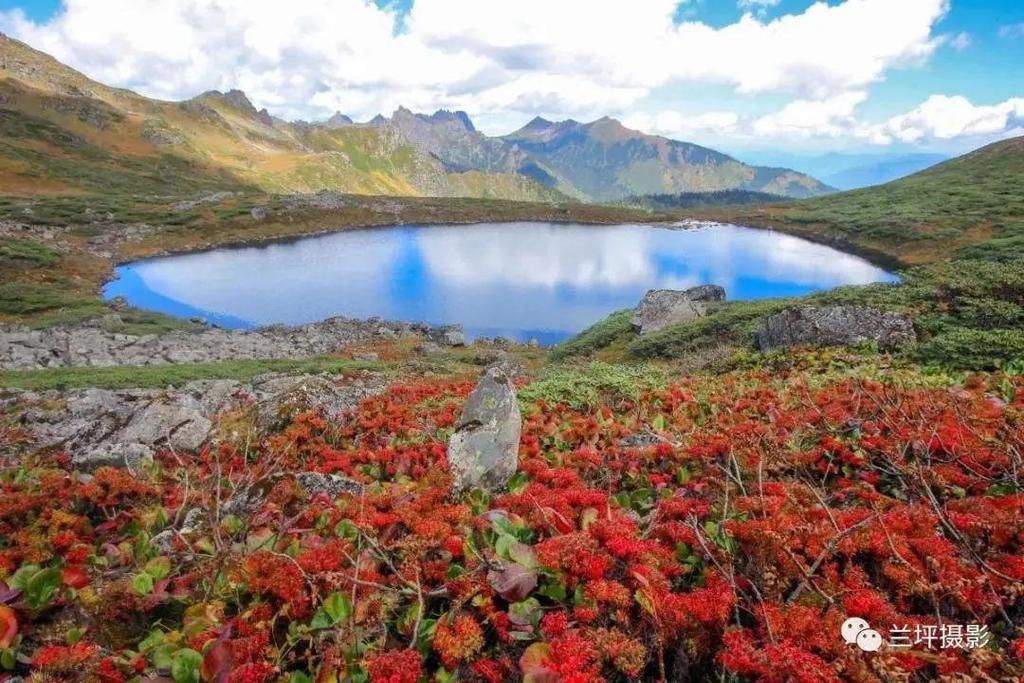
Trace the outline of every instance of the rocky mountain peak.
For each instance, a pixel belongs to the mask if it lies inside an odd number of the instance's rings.
[[[255,107],[244,92],[238,89],[232,89],[225,93],[217,90],[213,90],[202,93],[197,99],[214,99],[225,103],[240,111],[254,115],[258,114]]]
[[[339,128],[353,124],[353,119],[337,110],[326,122],[326,126],[329,128]]]
[[[250,111],[256,114],[256,109],[245,93],[241,90],[237,89],[232,89],[223,95],[223,99],[237,108],[244,111]]]
[[[469,132],[474,132],[476,129],[468,115],[465,111],[453,111],[440,109],[426,119],[433,123],[455,123],[459,125]]]
[[[256,116],[260,121],[266,125],[271,126],[275,124],[277,120],[272,116],[265,107],[257,112]]]

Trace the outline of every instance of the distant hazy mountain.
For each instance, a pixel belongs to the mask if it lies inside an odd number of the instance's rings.
[[[586,124],[571,120],[554,122],[538,117],[519,130],[504,137],[505,142],[513,144],[532,158],[557,180],[555,187],[567,194],[599,200],[615,200],[629,196],[665,193],[704,192],[732,189],[749,190],[793,197],[808,197],[828,193],[832,189],[815,179],[788,169],[750,166],[722,153],[694,144],[646,134],[627,128],[616,120],[606,117]]]
[[[825,183],[842,191],[886,183],[912,174],[949,159],[946,155],[930,153],[831,153],[819,155],[804,155],[773,152],[749,152],[738,155],[747,162],[786,166],[820,179]]]
[[[905,177],[888,183],[775,207],[759,215],[759,219],[805,227],[812,234],[827,235],[828,239],[855,244],[874,252],[894,254],[906,264],[925,263],[964,255],[1005,258],[1024,253],[1024,136],[994,143]]]
[[[901,178],[908,176],[947,160],[948,156],[936,154],[920,154],[897,155],[862,165],[849,168],[824,177],[826,183],[843,190],[856,189],[864,187],[883,184]]]
[[[539,118],[507,137],[490,137],[478,131],[465,112],[440,111],[423,115],[400,107],[389,119],[379,114],[363,124],[338,111],[324,122],[286,122],[255,106],[241,90],[210,91],[183,102],[164,102],[98,83],[29,46],[0,34],[0,186],[9,193],[105,191],[112,187],[131,192],[189,192],[206,188],[250,188],[282,193],[330,190],[371,194],[466,196],[547,201],[567,198],[604,201],[645,194],[744,190],[801,198],[827,193],[831,188],[808,176],[786,169],[749,166],[715,150],[631,130],[609,117],[585,124],[572,121],[553,123]]]

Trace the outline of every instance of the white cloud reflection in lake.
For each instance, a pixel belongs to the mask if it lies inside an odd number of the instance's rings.
[[[708,282],[724,286],[731,300],[795,295],[845,284],[861,284],[895,278],[862,259],[788,235],[727,225],[674,229],[635,225],[593,226],[516,223],[466,226],[404,227],[357,230],[264,245],[226,249],[142,261],[119,268],[120,279],[107,286],[106,296],[123,295],[137,305],[180,315],[203,315],[222,324],[297,324],[339,315],[464,324],[469,334],[502,335],[525,339],[535,335],[547,343],[564,338],[616,310],[633,306],[648,288],[684,288]]]

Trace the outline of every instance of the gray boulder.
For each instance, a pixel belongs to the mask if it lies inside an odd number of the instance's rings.
[[[259,398],[257,405],[257,425],[265,430],[283,427],[301,413],[312,411],[331,417],[356,406],[361,400],[382,390],[384,381],[381,377],[373,376],[366,381],[357,380],[350,383],[340,383],[329,377],[305,375],[307,376],[273,378],[255,386],[254,390]]]
[[[416,352],[421,355],[427,355],[427,356],[440,353],[444,350],[440,345],[432,341],[424,341],[416,347]]]
[[[144,444],[138,443],[104,443],[86,452],[73,455],[71,463],[74,470],[81,472],[92,472],[101,467],[126,468],[133,472],[137,472],[140,468],[152,462],[154,454],[153,450]]]
[[[763,351],[800,345],[821,346],[851,346],[868,342],[874,342],[885,351],[917,340],[909,315],[856,306],[831,306],[822,308],[810,307],[797,307],[788,309],[767,318],[756,336],[756,346]]]
[[[703,285],[682,291],[674,290],[649,290],[645,295],[636,309],[631,322],[635,330],[641,335],[657,331],[669,326],[689,321],[704,316],[707,310],[707,303],[724,301],[726,294],[724,288],[716,285]]]
[[[465,346],[465,335],[462,326],[458,325],[452,325],[435,328],[430,334],[431,341],[444,346]]]
[[[518,469],[518,451],[521,428],[521,417],[515,391],[506,375],[496,368],[489,368],[467,398],[462,415],[449,442],[447,453],[448,464],[453,476],[453,490],[457,494],[476,488],[494,491],[502,488]]]
[[[190,395],[177,393],[170,393],[152,401],[141,411],[132,416],[131,421],[118,433],[118,440],[127,443],[138,443],[152,445],[166,445],[177,451],[189,452],[198,450],[205,440],[213,424],[202,412],[202,407],[198,401]]]

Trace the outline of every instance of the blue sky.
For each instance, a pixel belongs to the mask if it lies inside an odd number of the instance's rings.
[[[322,118],[339,109],[360,119],[404,105],[416,110],[464,108],[484,132],[507,133],[534,117],[589,119],[608,114],[643,130],[729,149],[890,151],[925,150],[953,153],[1024,131],[1024,2],[1017,0],[717,0],[392,0],[79,0],[0,0],[0,29],[102,81],[166,99],[183,99],[207,89],[243,88],[255,103],[287,118]]]

